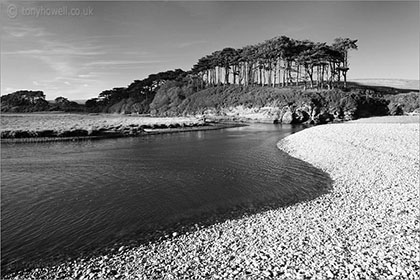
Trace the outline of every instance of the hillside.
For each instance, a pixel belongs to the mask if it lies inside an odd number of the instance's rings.
[[[235,120],[256,121],[280,123],[324,123],[336,120],[346,120],[377,115],[386,115],[389,111],[387,106],[389,102],[383,98],[381,94],[369,89],[354,89],[350,91],[344,91],[339,89],[318,91],[314,90],[304,90],[297,88],[276,88],[265,86],[250,86],[228,85],[211,87],[191,93],[190,88],[177,84],[168,85],[159,89],[150,105],[150,114],[157,116],[202,115],[212,118],[226,118]]]
[[[89,112],[98,112],[118,114],[137,114],[164,117],[187,116],[202,116],[207,118],[242,121],[253,121],[275,123],[307,123],[320,124],[335,121],[350,120],[369,116],[400,115],[420,111],[419,94],[405,89],[399,90],[387,87],[367,86],[361,86],[349,83],[350,89],[316,90],[304,90],[300,87],[276,87],[251,85],[219,85],[200,89],[199,85],[183,80],[172,80],[164,83],[147,97],[140,98],[135,96],[122,98],[111,97],[106,103],[102,100],[93,100],[93,105],[87,102],[85,106],[75,108]],[[2,97],[2,112],[62,111],[74,109],[75,102],[69,102],[64,98],[60,98],[60,102],[50,103],[43,100],[43,95],[34,101],[23,99],[28,97],[28,92],[19,92],[14,95]]]
[[[400,90],[409,91],[413,90],[414,91],[418,91],[419,89],[419,80],[396,79],[395,79],[352,79],[349,81],[357,84],[361,86],[380,87],[386,87],[395,89]]]

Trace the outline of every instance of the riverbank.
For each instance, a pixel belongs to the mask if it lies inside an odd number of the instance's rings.
[[[50,267],[41,267],[30,271],[11,274],[6,278],[27,279],[165,279],[211,278],[216,279],[260,279],[264,278],[287,279],[302,279],[306,278],[323,279],[368,278],[415,279],[419,277],[418,229],[420,220],[418,209],[419,123],[405,123],[406,119],[397,123],[365,123],[361,120],[354,122],[313,127],[292,135],[279,143],[279,148],[328,172],[335,181],[331,192],[315,199],[281,208],[267,205],[256,213],[218,223],[216,220],[212,225],[185,232],[169,232],[166,239],[131,248],[120,247],[111,253],[88,259],[73,260]]]
[[[53,141],[74,141],[79,140],[111,138],[133,136],[203,130],[211,130],[237,126],[240,124],[223,122],[206,121],[202,118],[188,117],[179,117],[163,118],[123,115],[101,114],[59,114],[36,113],[32,114],[2,114],[1,119],[1,143],[8,143],[48,142]]]
[[[367,278],[402,279],[419,279],[420,275],[419,259],[420,255],[418,248],[420,242],[419,233],[420,218],[418,206],[419,200],[419,116],[398,116],[396,117],[378,117],[358,120],[347,123],[314,127],[290,136],[279,143],[279,148],[298,158],[308,162],[330,174],[334,182],[332,192],[319,200],[322,202],[316,213],[322,213],[321,222],[317,227],[325,229],[325,237],[315,234],[310,238],[322,238],[324,245],[317,249],[317,253],[326,256],[326,260],[316,260],[317,267],[327,266],[334,276],[341,275],[354,279]]]

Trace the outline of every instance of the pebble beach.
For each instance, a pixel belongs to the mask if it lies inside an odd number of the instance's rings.
[[[167,238],[130,248],[120,247],[112,253],[85,259],[71,260],[52,266],[17,272],[5,276],[4,279],[420,279],[420,257],[419,248],[420,240],[419,183],[419,117],[385,117],[312,127],[286,137],[278,143],[278,148],[328,173],[333,180],[333,184],[329,192],[314,199],[284,207],[264,206],[256,213],[195,229],[184,233],[169,232]]]

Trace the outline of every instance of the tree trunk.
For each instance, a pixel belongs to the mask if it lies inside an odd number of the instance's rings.
[[[276,61],[274,65],[273,78],[273,85],[271,86],[275,87],[277,79],[277,63]]]
[[[341,71],[339,70],[337,71],[338,79],[337,81],[340,82],[341,78]],[[338,67],[340,67],[340,63],[338,63]]]
[[[246,85],[247,83],[247,70],[246,66],[247,68],[247,64],[245,61],[242,65],[242,71],[243,71],[242,73],[243,85]]]
[[[248,63],[248,76],[247,74],[248,78],[247,76],[248,80],[248,85],[251,85],[253,82],[253,75],[252,71],[253,65],[252,63]]]
[[[310,79],[310,87],[313,88],[313,67],[311,64],[310,69],[310,71],[308,66],[307,71],[307,72]]]
[[[262,76],[263,78],[262,85],[265,85],[267,82],[267,72],[265,67],[263,67],[262,70]]]
[[[287,83],[286,78],[287,72],[286,67],[286,63],[287,62],[283,61],[283,67],[284,65],[283,70],[283,85],[281,86],[285,87],[286,85],[286,81]]]
[[[347,87],[346,73],[347,74],[346,72],[348,71],[344,70],[343,72],[344,86],[345,90]]]

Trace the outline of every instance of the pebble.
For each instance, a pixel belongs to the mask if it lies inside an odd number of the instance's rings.
[[[84,275],[91,276],[95,268],[99,267],[105,278],[138,279],[256,279],[266,278],[289,279],[420,279],[418,243],[420,239],[416,222],[418,210],[419,160],[418,124],[383,124],[346,123],[313,127],[291,135],[281,141],[279,147],[293,156],[310,163],[328,173],[334,181],[330,192],[312,200],[280,208],[268,208],[241,218],[223,221],[206,228],[197,224],[189,234],[180,234],[177,230],[170,235],[168,239],[128,248],[120,247],[117,252],[101,257],[102,262],[88,259],[65,263],[71,270],[61,269],[62,278],[77,279]],[[44,270],[21,271],[14,275],[6,275],[3,279],[36,279],[45,274],[44,279],[55,279],[58,268],[51,267]],[[104,273],[104,266],[110,269]]]

